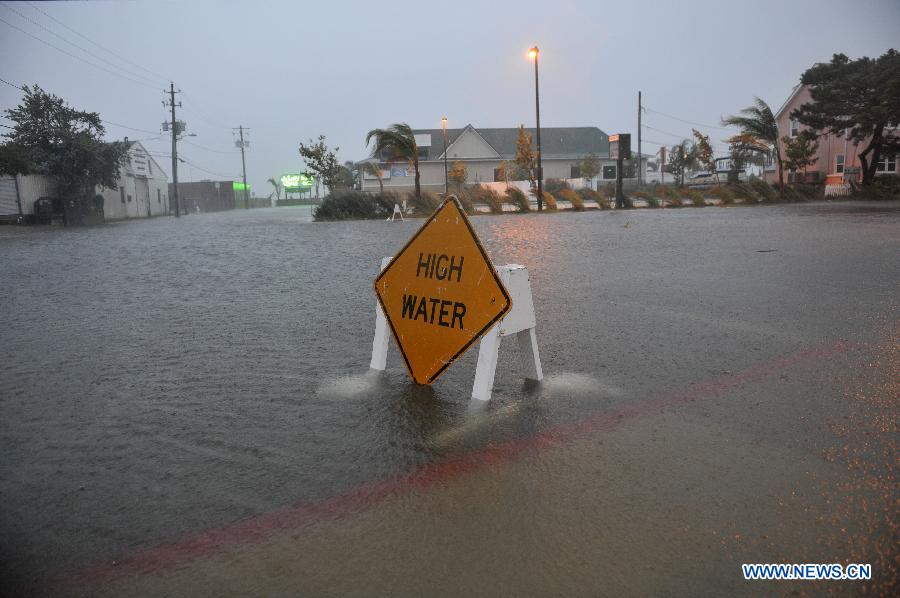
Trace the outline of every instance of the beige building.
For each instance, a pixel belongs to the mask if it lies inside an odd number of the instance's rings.
[[[468,125],[460,129],[449,129],[447,133],[447,160],[451,168],[454,161],[462,161],[466,166],[467,177],[466,184],[503,181],[498,170],[503,160],[511,163],[515,160],[518,128],[478,128]],[[542,162],[545,180],[552,178],[567,179],[581,177],[579,164],[588,154],[596,154],[601,160],[601,171],[597,178],[600,182],[616,179],[615,162],[608,159],[608,135],[596,127],[541,127]],[[441,129],[413,130],[419,150],[420,183],[423,190],[439,193],[444,191],[444,137]],[[382,183],[385,191],[408,192],[414,189],[414,169],[405,161],[391,161],[381,157],[368,160],[379,163],[382,173]],[[374,174],[365,173],[362,180],[362,190],[376,193],[380,189],[378,178]],[[535,129],[525,129],[535,138]]]

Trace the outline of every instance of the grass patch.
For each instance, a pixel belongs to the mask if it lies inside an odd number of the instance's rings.
[[[774,202],[778,200],[778,194],[774,188],[763,180],[755,177],[750,179],[749,185],[754,192],[761,197],[763,202],[770,203]]]

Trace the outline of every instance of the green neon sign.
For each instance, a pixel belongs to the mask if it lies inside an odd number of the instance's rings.
[[[250,190],[251,186],[252,185],[242,183],[240,182],[233,182],[233,190],[236,191]]]
[[[305,173],[299,173],[295,174],[285,174],[280,177],[281,183],[283,187],[286,191],[304,191],[309,189],[315,185],[315,178],[312,176]]]

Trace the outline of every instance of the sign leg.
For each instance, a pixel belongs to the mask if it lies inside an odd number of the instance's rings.
[[[526,378],[537,381],[541,381],[543,377],[542,369],[537,341],[535,327],[530,329],[519,331],[516,335],[523,361],[523,365]]]
[[[497,365],[499,352],[500,334],[499,326],[493,326],[482,338],[479,344],[479,352],[473,388],[472,398],[479,400],[486,401],[490,399]]]
[[[382,309],[378,301],[376,299],[376,322],[372,356],[369,368],[381,371],[386,370],[386,365],[389,337],[389,331],[386,319]],[[385,268],[390,261],[392,257],[386,257],[382,259],[381,270]]]
[[[386,369],[386,363],[388,348],[389,336],[389,332],[386,320],[380,305],[376,302],[376,321],[372,355],[370,366],[371,369],[383,371]]]

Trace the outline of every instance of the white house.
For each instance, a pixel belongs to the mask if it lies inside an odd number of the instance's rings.
[[[447,134],[447,158],[450,168],[455,161],[462,161],[466,167],[468,184],[503,181],[500,163],[505,161],[511,164],[515,159],[519,128],[478,128],[468,125],[460,129],[448,129]],[[552,178],[567,179],[580,177],[580,162],[590,154],[595,154],[601,161],[599,180],[614,180],[616,175],[616,163],[608,158],[609,143],[607,134],[596,127],[541,127],[542,164],[545,180]],[[444,189],[444,138],[442,129],[417,129],[414,133],[419,152],[420,181],[421,189],[441,194]],[[378,163],[382,172],[381,182],[386,191],[408,192],[414,189],[414,169],[405,161],[391,161],[382,156],[367,161]],[[377,192],[380,188],[377,176],[365,172],[362,178],[362,191]],[[535,129],[525,129],[533,138],[532,143],[536,144]]]

